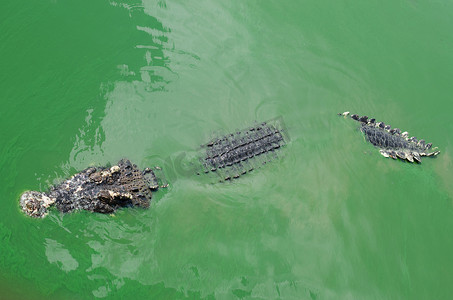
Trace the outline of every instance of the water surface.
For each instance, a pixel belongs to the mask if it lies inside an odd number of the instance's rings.
[[[452,150],[453,4],[441,1],[286,1],[201,1],[190,3],[161,1],[48,1],[32,2],[6,0],[0,6],[0,107],[0,178],[0,272],[2,297],[9,299],[88,299],[95,298],[132,299],[202,299],[445,299],[453,297],[452,277],[453,225]],[[154,194],[150,210],[124,209],[112,216],[80,212],[63,216],[55,211],[42,221],[28,218],[19,211],[18,198],[25,189],[43,190],[88,166],[114,163],[126,156],[141,167],[162,165],[171,186]],[[282,115],[291,138],[278,160],[231,183],[213,185],[187,171],[198,147],[217,131],[227,132]],[[435,144],[443,152],[437,157],[416,165],[383,158],[361,135],[352,121],[339,118],[335,114],[346,110],[374,117]]]

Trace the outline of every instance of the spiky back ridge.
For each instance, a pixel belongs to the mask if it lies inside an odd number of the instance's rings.
[[[201,158],[204,173],[216,173],[221,181],[229,180],[240,176],[255,169],[273,159],[276,155],[275,151],[286,144],[289,140],[282,120],[279,118],[260,123],[248,128],[219,137],[213,139],[202,147],[204,153]]]
[[[364,133],[367,140],[375,146],[379,148],[381,155],[395,159],[399,158],[411,162],[415,161],[421,163],[421,156],[435,156],[440,153],[435,146],[432,150],[432,143],[426,143],[424,139],[418,140],[415,136],[409,137],[408,132],[401,132],[401,130],[397,128],[392,128],[382,122],[378,122],[373,118],[369,118],[366,116],[360,116],[356,114],[350,114],[349,112],[339,113],[339,115],[352,118],[352,119],[361,123],[360,130]]]

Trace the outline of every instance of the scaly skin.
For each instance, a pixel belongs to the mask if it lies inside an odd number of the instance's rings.
[[[337,115],[353,118],[352,119],[361,123],[360,129],[364,134],[367,141],[380,149],[379,152],[385,157],[390,157],[394,159],[398,159],[421,163],[421,157],[426,156],[437,156],[440,152],[436,148],[432,149],[432,143],[427,143],[423,140],[418,140],[414,137],[409,137],[407,132],[401,133],[401,130],[397,128],[393,129],[388,125],[386,125],[382,122],[377,122],[373,119],[366,116],[361,117],[355,114],[352,115],[348,112],[344,112]]]
[[[236,178],[252,170],[257,167],[254,162],[263,157],[267,153],[271,153],[285,144],[287,137],[284,133],[280,123],[274,124],[270,121],[249,128],[214,139],[201,147],[205,148],[205,154],[201,159],[205,173],[214,172],[218,174],[221,181]],[[267,163],[265,159],[261,163]]]
[[[26,191],[21,195],[20,205],[23,211],[28,215],[34,217],[43,217],[47,215],[47,210],[50,206],[54,206],[60,211],[65,213],[77,210],[87,210],[102,213],[112,213],[120,207],[133,206],[147,208],[152,197],[152,190],[157,190],[159,186],[153,170],[147,168],[143,171],[139,170],[136,166],[126,159],[122,159],[116,165],[109,168],[105,167],[94,167],[88,168],[76,174],[58,185],[54,186],[47,192]]]

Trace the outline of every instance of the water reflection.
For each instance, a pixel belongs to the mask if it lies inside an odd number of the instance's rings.
[[[68,249],[65,249],[63,245],[52,239],[48,238],[47,237],[45,245],[45,252],[49,262],[57,264],[60,269],[65,272],[73,271],[77,269],[79,265],[78,263],[70,253]]]
[[[121,117],[122,112],[112,113],[108,111],[116,100],[121,101],[128,99],[130,94],[136,95],[134,100],[139,101],[143,100],[141,93],[163,91],[167,85],[177,79],[177,74],[171,70],[169,57],[164,50],[169,48],[170,40],[168,36],[170,30],[154,17],[145,13],[145,8],[141,2],[131,3],[122,3],[112,1],[110,5],[122,8],[128,12],[128,16],[135,25],[136,33],[129,33],[136,38],[130,46],[137,53],[132,56],[126,56],[125,61],[117,65],[118,72],[122,79],[115,81],[102,83],[100,89],[100,99],[106,102],[105,106],[97,105],[87,110],[85,124],[80,128],[79,133],[75,138],[74,146],[71,152],[68,165],[75,170],[80,170],[92,164],[104,164],[111,161],[109,154],[105,158],[104,143],[110,139],[120,140],[124,144],[125,140],[121,140],[121,135],[128,134],[139,124],[129,125],[131,127],[113,128],[113,138],[105,128],[110,129],[108,125],[109,119],[116,123]],[[120,108],[127,111],[131,103],[126,103]],[[158,7],[165,9],[165,4],[161,0]],[[121,93],[122,88],[127,88],[126,93]],[[119,93],[119,97],[111,96]],[[69,166],[63,166],[66,170]]]

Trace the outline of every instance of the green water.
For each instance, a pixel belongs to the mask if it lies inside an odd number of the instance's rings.
[[[176,1],[110,2],[106,0],[47,0],[41,1],[2,0],[0,7],[0,299],[184,299],[451,299],[453,295],[453,161],[453,3],[449,1]],[[45,220],[30,219],[19,212],[18,199],[23,190],[43,190],[88,166],[113,163],[126,156],[141,167],[162,165],[171,186],[154,194],[150,210],[124,209],[111,216],[81,212],[64,216],[53,210]],[[216,131],[230,131],[282,115],[291,138],[280,159],[231,183],[213,185],[185,171],[194,151]],[[415,165],[383,158],[370,144],[365,143],[355,124],[334,115],[345,110],[374,117],[435,144],[442,152],[437,158]]]

